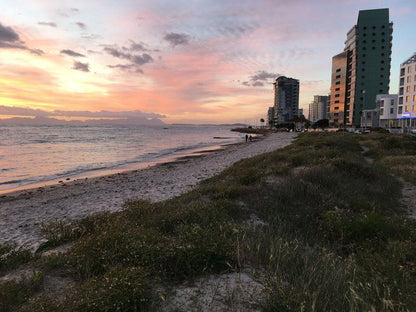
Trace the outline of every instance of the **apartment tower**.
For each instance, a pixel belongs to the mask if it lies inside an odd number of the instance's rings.
[[[411,57],[401,64],[400,71],[399,93],[398,104],[398,117],[407,118],[416,118],[416,52]]]
[[[314,96],[314,100],[313,102],[309,104],[309,120],[312,121],[316,121],[322,119],[327,119],[328,117],[328,108],[329,96],[316,95]]]
[[[279,76],[276,80],[274,84],[274,112],[275,124],[291,122],[295,116],[298,116],[299,106],[299,80],[283,76]]]
[[[388,94],[389,90],[389,83],[391,54],[393,25],[389,20],[389,9],[385,9],[363,10],[359,12],[357,24],[348,31],[344,50],[345,51],[333,57],[332,64],[330,118],[330,123],[336,126],[359,126],[362,113],[363,110],[375,109],[376,105],[376,94]]]

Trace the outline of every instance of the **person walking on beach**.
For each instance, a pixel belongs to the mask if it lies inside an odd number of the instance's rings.
[[[250,134],[249,139],[250,143],[252,140],[252,136]]]
[[[248,134],[246,134],[245,136],[246,144],[248,141]]]

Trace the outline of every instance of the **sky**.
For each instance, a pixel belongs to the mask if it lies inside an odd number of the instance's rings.
[[[281,75],[300,79],[300,108],[304,108],[307,117],[307,108],[314,95],[329,94],[332,56],[343,51],[347,31],[356,24],[359,10],[381,8],[390,8],[390,20],[394,23],[391,71],[390,93],[397,93],[400,64],[416,52],[416,0],[381,1],[375,0],[346,0],[342,1],[324,0],[237,0],[151,0],[90,0],[86,1],[32,0],[0,0],[0,118],[15,116],[47,116],[68,119],[74,119],[131,116],[160,119],[167,123],[256,123],[261,117],[266,119],[268,107],[273,105],[273,81]]]

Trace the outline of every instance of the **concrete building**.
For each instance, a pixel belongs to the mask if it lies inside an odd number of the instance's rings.
[[[416,52],[411,57],[401,64],[400,71],[399,91],[398,106],[398,118],[401,119],[407,119],[403,124],[405,127],[416,128],[416,123],[414,120],[416,117]]]
[[[333,57],[331,87],[330,123],[336,126],[359,126],[363,110],[375,110],[376,94],[388,94],[389,88],[389,83],[393,25],[389,20],[389,9],[360,10],[357,25],[353,26],[347,34],[347,39],[345,42],[344,52]]]
[[[379,127],[386,128],[395,127],[399,124],[397,123],[398,113],[398,94],[378,94],[376,97],[376,108],[371,110],[363,110],[361,117],[361,127]]]
[[[275,125],[282,123],[287,123],[293,120],[294,116],[298,116],[299,104],[299,80],[283,76],[279,76],[276,80],[274,84],[274,121]]]
[[[314,122],[321,119],[328,119],[328,114],[329,96],[315,95],[314,98],[313,102],[309,104],[309,117],[308,119],[313,122]]]
[[[332,58],[332,67],[330,99],[330,103],[328,117],[330,125],[337,127],[343,127],[345,123],[344,117],[345,113],[346,99],[347,77],[347,68],[348,52],[342,52]]]

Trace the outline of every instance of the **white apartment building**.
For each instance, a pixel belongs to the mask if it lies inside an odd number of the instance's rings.
[[[402,125],[407,128],[412,128],[416,127],[416,121],[413,119],[416,119],[416,52],[410,58],[401,64],[400,73],[399,91],[398,104],[398,118],[403,120]]]

